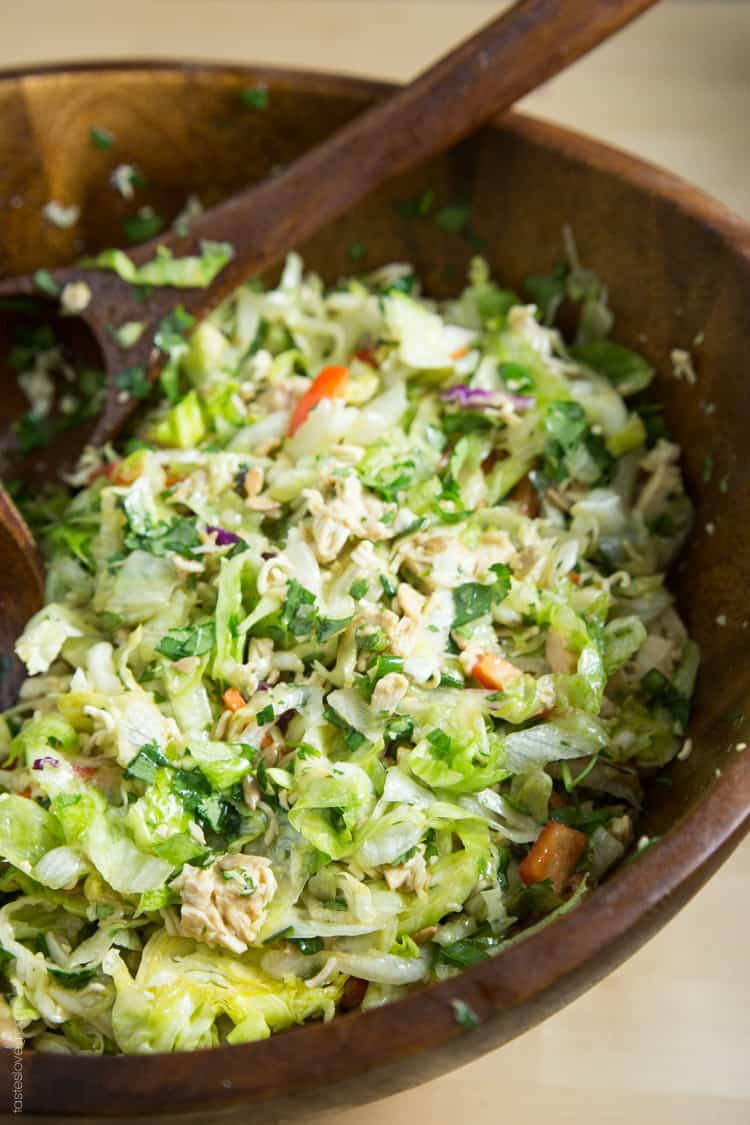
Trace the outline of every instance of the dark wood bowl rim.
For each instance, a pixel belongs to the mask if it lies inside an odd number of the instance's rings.
[[[633,864],[625,865],[571,914],[495,958],[483,962],[450,981],[426,987],[389,1006],[298,1028],[258,1043],[171,1055],[80,1057],[24,1052],[33,1086],[52,1091],[59,1082],[81,1089],[81,1114],[161,1113],[262,1101],[278,1096],[280,1085],[290,1097],[390,1065],[454,1041],[456,1065],[482,1052],[471,1049],[471,1036],[456,1024],[452,1000],[468,1002],[487,1027],[524,1003],[574,977],[609,948],[624,945],[624,956],[668,920],[750,830],[750,754],[724,754],[716,780],[699,804]],[[534,145],[552,149],[670,203],[687,217],[718,234],[733,254],[750,260],[750,227],[722,204],[672,173],[579,133],[512,111],[492,124]],[[0,82],[58,74],[129,71],[188,72],[245,76],[289,89],[368,99],[382,97],[395,87],[392,83],[322,72],[218,62],[122,59],[104,62],[86,61],[0,70]],[[491,1038],[474,1033],[481,1050],[492,1049]],[[113,1104],[117,1090],[125,1101]]]

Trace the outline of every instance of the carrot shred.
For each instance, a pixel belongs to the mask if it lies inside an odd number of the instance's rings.
[[[246,701],[240,692],[234,688],[228,688],[223,695],[223,701],[226,709],[234,713],[245,706]]]
[[[556,893],[561,893],[574,871],[586,847],[587,839],[586,834],[555,821],[549,821],[519,867],[519,873],[524,884],[528,885],[546,880],[550,880]]]
[[[485,653],[480,655],[472,668],[471,673],[484,687],[496,690],[504,690],[507,685],[523,673],[516,666],[495,653]]]
[[[73,766],[73,772],[84,780],[90,780],[97,774],[97,767],[75,763]]]
[[[349,372],[347,367],[333,365],[323,368],[313,381],[311,385],[298,401],[293,411],[290,421],[288,431],[290,435],[294,434],[306,420],[313,407],[322,400],[340,397],[344,394]]]

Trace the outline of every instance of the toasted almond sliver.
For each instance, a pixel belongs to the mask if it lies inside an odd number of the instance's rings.
[[[262,512],[276,512],[280,510],[280,504],[268,496],[260,495],[248,497],[245,501],[245,506],[250,510]]]
[[[263,488],[264,478],[263,470],[257,466],[248,470],[244,479],[244,488],[246,496],[249,498],[257,496]]]

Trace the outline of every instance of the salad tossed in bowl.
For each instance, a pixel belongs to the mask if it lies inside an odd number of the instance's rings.
[[[122,448],[88,449],[65,492],[26,503],[48,565],[46,605],[29,623],[16,648],[29,673],[18,702],[1,720],[0,871],[1,1042],[66,1052],[167,1052],[259,1039],[291,1024],[385,1003],[405,990],[462,971],[575,905],[636,842],[642,779],[681,751],[698,660],[664,580],[691,524],[675,446],[641,396],[654,374],[644,358],[606,339],[611,320],[597,280],[578,267],[528,282],[535,304],[495,284],[479,258],[460,297],[439,303],[423,298],[412,268],[396,264],[328,289],[292,254],[275,289],[248,284],[197,328],[177,309],[162,333],[169,359],[155,395],[131,373],[122,391],[145,397],[138,423]],[[569,346],[549,321],[562,297],[579,304],[578,342]],[[28,357],[27,385],[39,391],[57,359],[48,339]]]

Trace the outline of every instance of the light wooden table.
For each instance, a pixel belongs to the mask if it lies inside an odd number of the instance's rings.
[[[432,1124],[525,1125],[748,1125],[750,1121],[750,879],[750,842],[745,844],[691,904],[635,957],[571,1006],[504,1048],[427,1086],[332,1118],[334,1125],[391,1125],[415,1119]],[[0,65],[66,58],[185,56],[282,63],[404,79],[492,15],[501,5],[479,0],[77,0],[0,0]],[[750,4],[666,2],[526,102],[527,109],[631,149],[688,177],[750,219]]]

